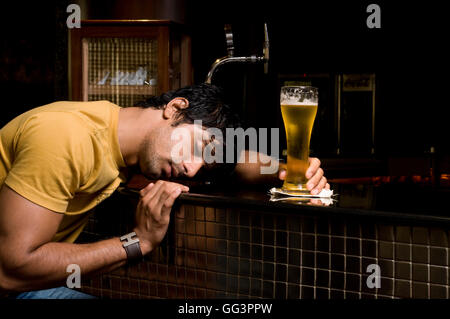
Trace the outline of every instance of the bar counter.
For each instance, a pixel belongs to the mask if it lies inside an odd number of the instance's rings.
[[[84,280],[81,290],[103,298],[299,298],[332,299],[355,298],[450,298],[450,257],[449,250],[450,214],[445,202],[449,196],[449,189],[432,187],[425,183],[381,177],[338,180],[331,182],[335,200],[331,203],[314,199],[272,201],[268,186],[193,184],[189,193],[180,195],[173,209],[168,233],[158,249],[146,256],[141,263],[126,266],[104,275]],[[87,242],[124,234],[131,229],[138,196],[133,190],[143,186],[136,184],[121,189],[97,208],[80,238],[80,242]],[[379,265],[381,279],[379,288],[367,283],[371,280],[368,265]]]
[[[450,223],[450,211],[445,204],[450,195],[450,189],[434,189],[430,187],[411,184],[392,184],[376,185],[364,184],[364,180],[352,179],[352,183],[334,183],[333,188],[334,193],[329,204],[327,199],[313,198],[296,198],[279,196],[275,198],[268,193],[268,188],[255,187],[251,188],[248,187],[241,189],[228,185],[224,187],[214,187],[204,186],[191,188],[191,192],[180,195],[179,202],[187,204],[222,205],[228,207],[238,207],[244,209],[254,209],[262,211],[275,211],[289,213],[333,215],[367,217],[374,217],[378,219],[388,218],[400,221],[434,223]]]

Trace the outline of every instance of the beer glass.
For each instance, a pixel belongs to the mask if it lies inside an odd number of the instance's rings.
[[[305,173],[309,166],[309,150],[311,134],[318,107],[318,88],[307,86],[285,86],[281,88],[280,99],[281,110],[286,132],[287,146],[287,173],[286,178],[282,187],[282,191],[288,194],[297,195],[305,195],[310,194],[306,187],[307,180]]]

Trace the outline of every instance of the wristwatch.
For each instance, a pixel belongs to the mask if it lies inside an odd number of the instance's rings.
[[[144,258],[143,257],[139,242],[139,240],[135,232],[132,232],[127,234],[120,237],[120,241],[124,244],[122,244],[126,252],[128,261],[132,261],[140,259]]]

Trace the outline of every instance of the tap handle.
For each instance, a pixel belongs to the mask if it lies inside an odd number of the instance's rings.
[[[268,70],[269,54],[269,39],[267,27],[267,23],[264,23],[264,39],[265,37],[263,49],[264,63],[264,73],[267,74],[268,74]]]
[[[225,32],[227,49],[228,53],[228,57],[233,57],[234,55],[234,50],[233,35],[232,31],[231,26],[230,24],[225,24],[224,30]]]

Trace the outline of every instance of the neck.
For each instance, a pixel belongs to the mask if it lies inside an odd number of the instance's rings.
[[[118,139],[121,153],[126,165],[129,166],[134,166],[138,164],[140,147],[145,138],[150,130],[156,126],[160,120],[161,115],[156,114],[162,112],[159,110],[150,108],[130,107],[125,108],[121,108],[119,112],[118,131]]]

